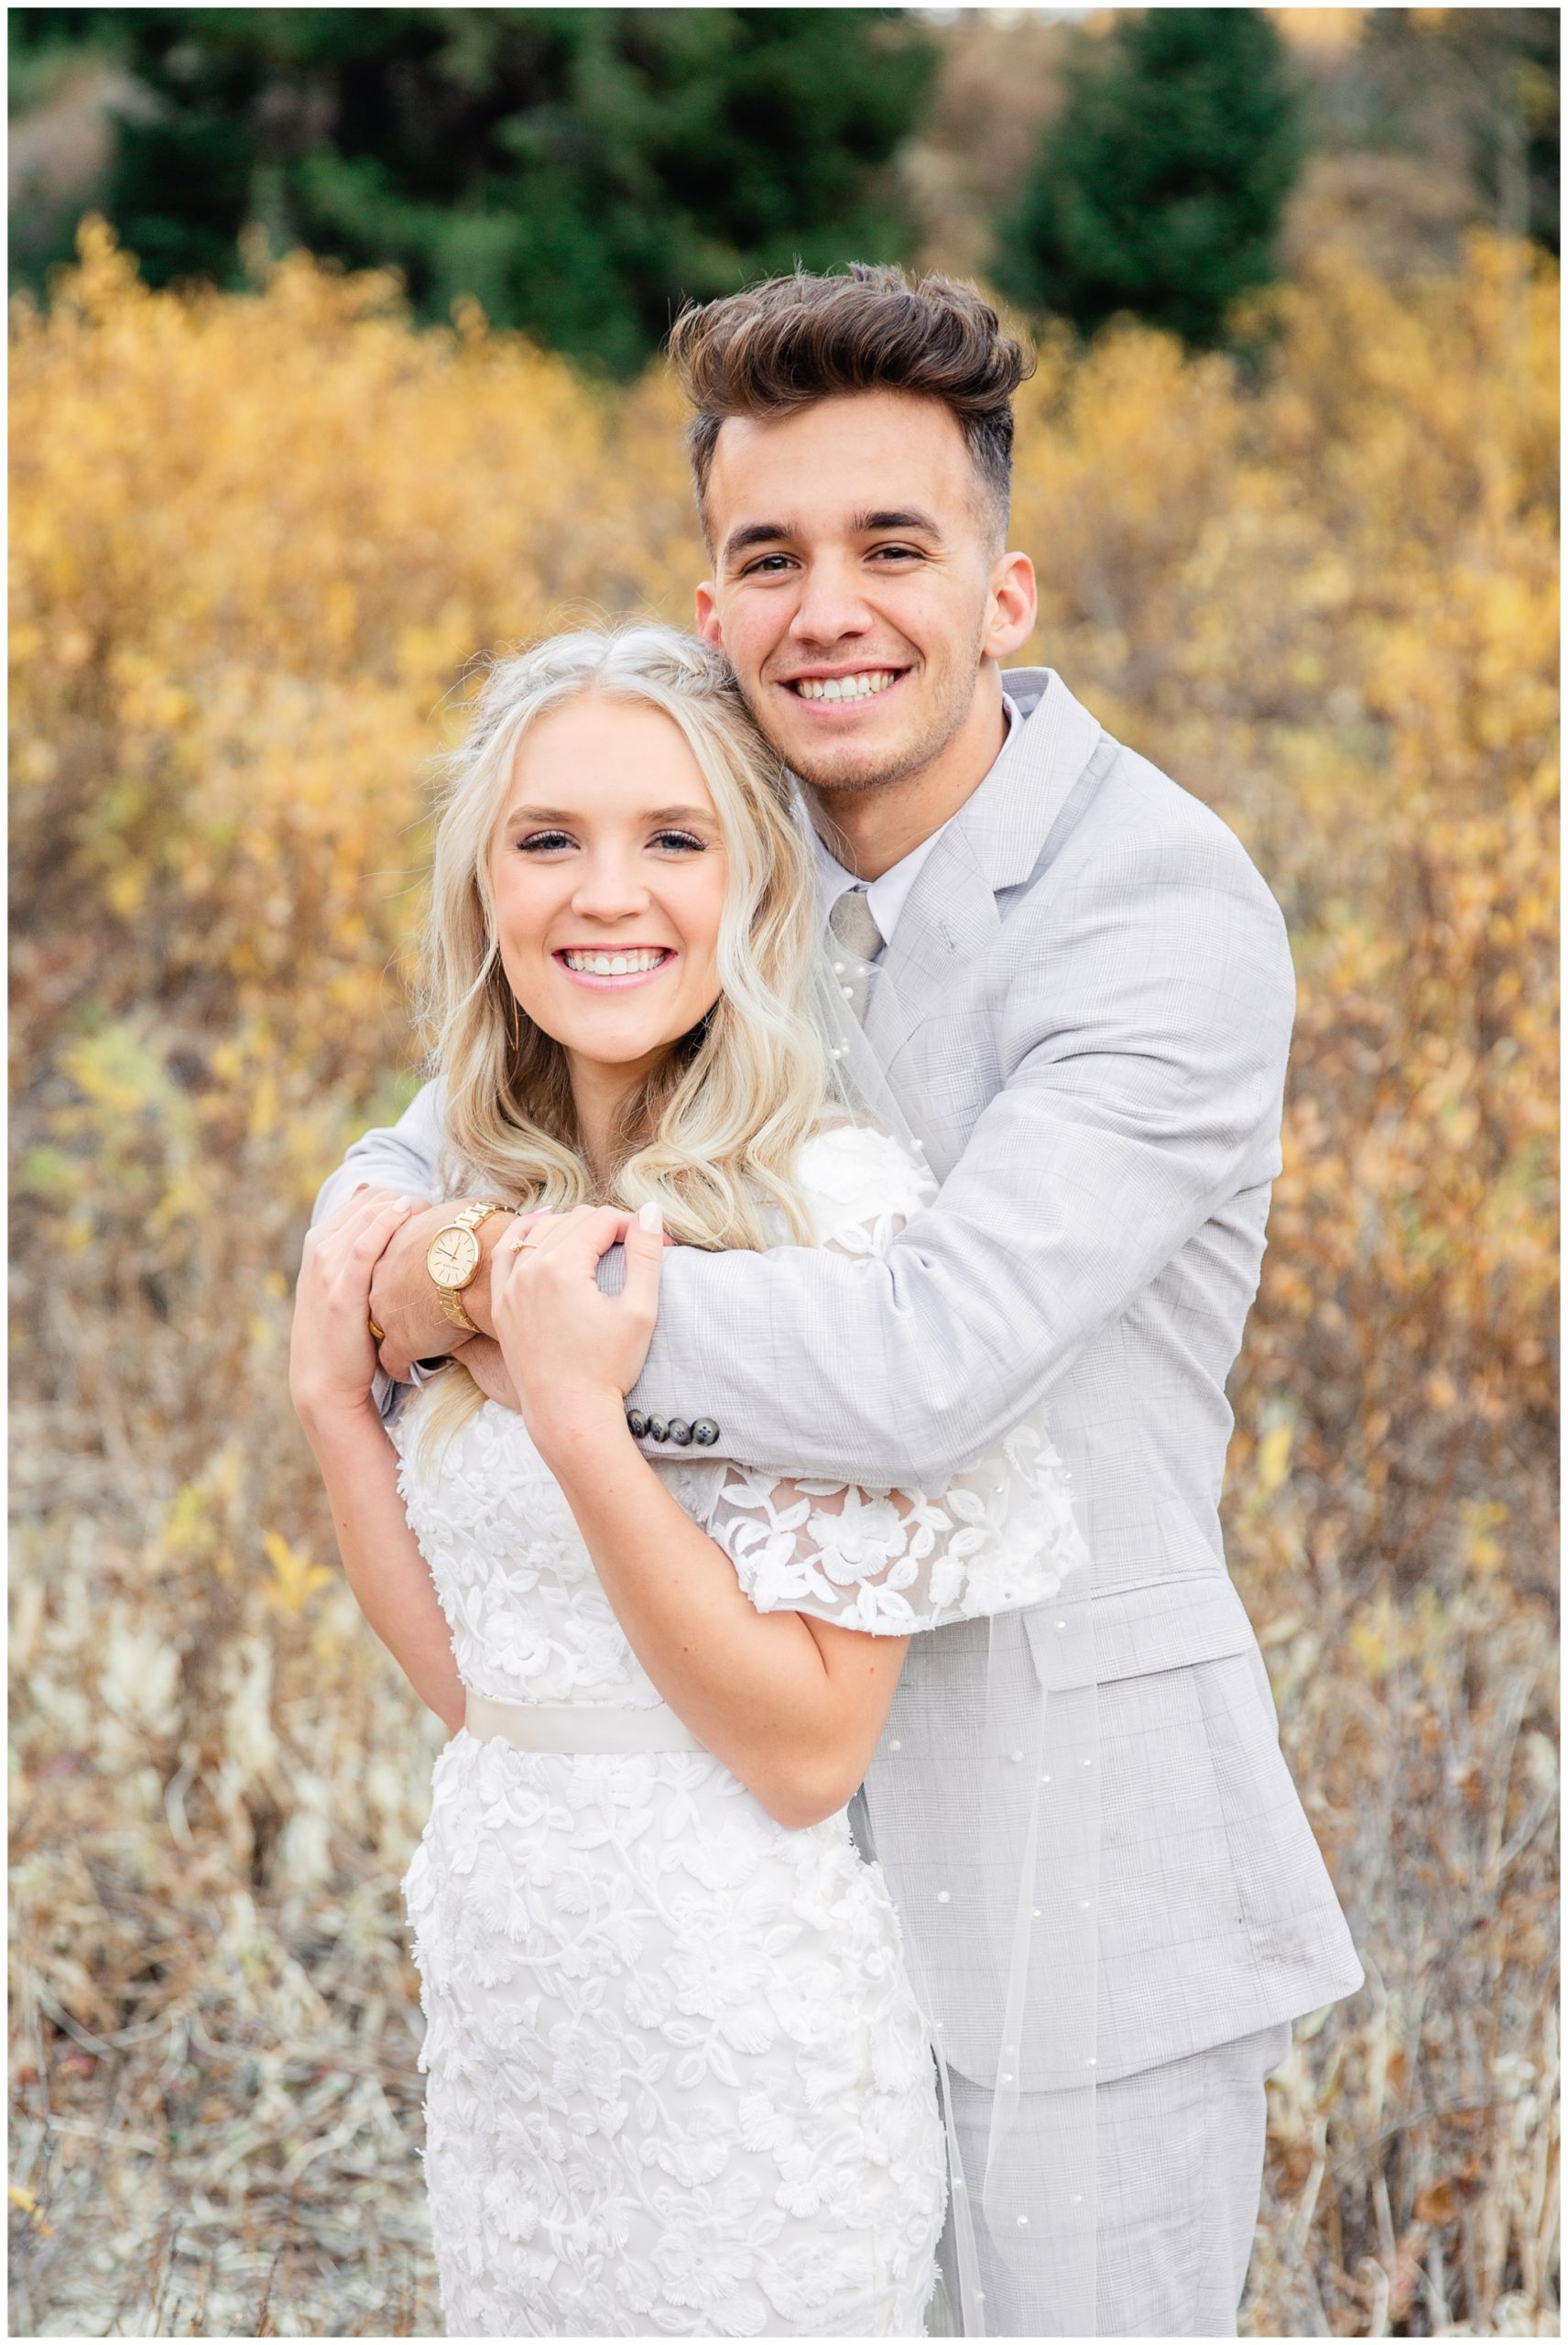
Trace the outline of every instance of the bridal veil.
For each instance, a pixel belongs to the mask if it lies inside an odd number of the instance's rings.
[[[919,1930],[903,1915],[906,1960],[931,2026],[946,2120],[952,2194],[942,2285],[931,2332],[984,2337],[988,2331],[983,2260],[1004,2267],[1049,2326],[1030,2333],[1090,2337],[1095,2329],[1095,2121],[1100,1790],[1095,1659],[1088,1554],[1078,1538],[1076,1564],[1062,1572],[1055,1597],[1023,1619],[1002,1613],[989,1619],[981,1754],[973,1788],[974,1813],[985,1821],[985,1862],[971,1871],[969,1942],[1006,1949],[1005,1961],[977,1966],[973,1982],[924,1958]],[[889,980],[878,964],[864,965],[847,996],[824,954],[814,982],[814,1011],[830,1055],[835,1105],[854,1119],[881,1128],[919,1157],[924,1151],[851,1009]],[[982,2012],[985,2074],[968,2079],[991,2096],[979,2172],[964,2171],[943,2039],[959,2026],[974,2041],[975,1993],[998,2006]]]

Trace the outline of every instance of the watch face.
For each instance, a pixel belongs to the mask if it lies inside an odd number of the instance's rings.
[[[462,1289],[472,1281],[478,1268],[481,1250],[478,1239],[473,1232],[456,1226],[449,1226],[438,1231],[430,1242],[427,1255],[427,1263],[431,1278],[438,1286],[451,1290]]]

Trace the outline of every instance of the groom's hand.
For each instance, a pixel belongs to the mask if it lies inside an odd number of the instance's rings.
[[[382,1369],[397,1381],[408,1381],[413,1361],[448,1357],[474,1340],[444,1313],[426,1260],[430,1239],[461,1208],[465,1200],[455,1197],[426,1207],[410,1216],[376,1264],[370,1294],[370,1314],[384,1333],[379,1355]],[[481,1259],[474,1278],[460,1295],[464,1312],[483,1335],[494,1335],[489,1308],[490,1264],[496,1238],[513,1226],[508,1216],[492,1214],[476,1229]]]
[[[463,1364],[486,1398],[516,1412],[520,1412],[520,1402],[498,1341],[485,1335],[468,1338],[460,1354]]]
[[[379,1354],[381,1368],[397,1381],[408,1382],[412,1361],[448,1356],[469,1339],[443,1313],[425,1260],[431,1238],[451,1217],[454,1205],[444,1204],[421,1207],[409,1217],[376,1263],[370,1292],[370,1316],[383,1333]]]

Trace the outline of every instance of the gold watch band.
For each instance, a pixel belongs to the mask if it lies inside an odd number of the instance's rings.
[[[483,1222],[495,1213],[514,1213],[517,1209],[498,1201],[482,1200],[472,1203],[452,1216],[452,1226],[464,1228],[475,1236]],[[436,1291],[443,1313],[453,1325],[472,1336],[483,1333],[466,1314],[460,1299],[463,1289],[438,1285]]]
[[[459,1300],[461,1290],[437,1287],[437,1296],[444,1314],[452,1324],[469,1334],[476,1335],[482,1332],[469,1317]]]

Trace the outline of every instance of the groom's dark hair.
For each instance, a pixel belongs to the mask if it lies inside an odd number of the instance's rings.
[[[973,286],[939,275],[909,275],[898,267],[853,263],[844,274],[818,275],[800,270],[681,312],[670,332],[670,356],[696,413],[687,436],[701,512],[720,429],[730,417],[780,418],[834,395],[877,389],[901,391],[939,400],[956,417],[1001,530],[1008,512],[1013,437],[1012,393],[1035,367],[1032,353],[1004,329],[996,312]]]

